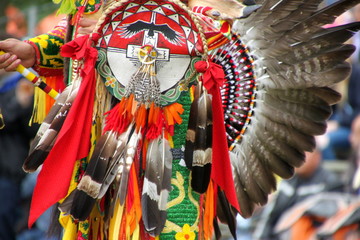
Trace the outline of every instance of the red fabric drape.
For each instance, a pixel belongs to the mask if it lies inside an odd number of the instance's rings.
[[[212,96],[213,126],[213,132],[213,136],[212,151],[212,164],[211,177],[216,184],[223,190],[230,204],[239,211],[239,206],[236,195],[233,178],[226,135],[224,120],[224,115],[220,91],[220,88],[223,84],[225,80],[225,75],[221,66],[213,62],[199,61],[195,64],[196,71],[203,73],[202,80],[205,87]]]
[[[97,57],[97,50],[91,46],[93,42],[87,35],[76,39],[63,46],[61,54],[65,57],[70,57],[74,59],[84,59],[84,67],[81,73],[83,79],[77,96],[60,131],[53,147],[44,163],[41,171],[39,174],[32,198],[30,213],[28,223],[30,228],[38,217],[51,206],[66,196],[71,179],[75,160],[87,157],[90,147],[90,136],[92,121],[92,115],[94,100],[96,82],[95,73],[95,64]]]

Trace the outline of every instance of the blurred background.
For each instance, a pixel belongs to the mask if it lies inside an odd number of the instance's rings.
[[[33,0],[29,1],[17,0],[0,0],[0,32],[5,32],[9,34],[18,38],[32,37],[42,33],[46,32],[52,28],[63,16],[56,16],[56,10],[58,6],[54,4],[51,0]]]

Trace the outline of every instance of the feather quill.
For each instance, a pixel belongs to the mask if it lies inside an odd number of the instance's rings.
[[[238,166],[237,162],[239,157],[235,150],[235,151],[230,152],[230,159],[232,163],[233,167],[232,169],[233,171],[234,184],[235,186],[237,199],[240,206],[240,215],[246,218],[250,217],[254,211],[255,205],[250,199],[248,195],[244,190],[245,189],[242,182],[241,182],[237,167]],[[233,149],[238,148],[237,146]]]
[[[259,114],[261,114],[268,118],[270,120],[279,123],[294,127],[297,130],[306,134],[315,135],[319,135],[323,134],[326,130],[326,122],[324,121],[319,121],[317,122],[296,117],[285,111],[283,111],[275,106],[269,104],[265,102],[258,102]],[[261,108],[261,113],[260,111]]]
[[[128,128],[128,130],[120,135],[118,139],[117,138],[117,143],[116,150],[113,157],[112,157],[107,170],[105,174],[103,183],[102,184],[98,195],[97,198],[100,199],[104,196],[110,185],[114,180],[119,170],[120,166],[123,166],[124,162],[124,158],[125,154],[126,146],[129,140],[129,137],[131,128]]]
[[[329,87],[324,87],[320,88],[309,88],[308,91],[325,101],[327,104],[332,105],[338,103],[341,99],[341,94],[339,93],[335,90]]]
[[[257,157],[263,162],[265,168],[269,169],[269,170],[282,178],[287,179],[293,176],[294,172],[294,167],[287,163],[287,162],[280,158],[267,148],[266,145],[257,138],[256,137],[252,137],[245,135],[244,137],[244,141],[249,141],[251,140],[250,146],[242,146],[243,144],[239,148],[237,151],[234,147],[234,152],[242,152],[246,151],[244,149],[254,152]]]
[[[237,239],[236,234],[236,213],[231,206],[227,200],[225,195],[223,191],[219,190],[221,191],[218,191],[218,198],[216,210],[217,211],[217,215],[220,221],[227,224],[232,235],[234,239]]]

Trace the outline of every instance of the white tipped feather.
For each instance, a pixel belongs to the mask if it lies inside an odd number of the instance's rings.
[[[165,224],[166,218],[166,206],[171,188],[172,155],[168,141],[164,138],[160,137],[158,139],[152,140],[149,144],[147,152],[145,175],[141,201],[142,205],[143,220],[146,230],[153,236],[158,236],[161,232]]]

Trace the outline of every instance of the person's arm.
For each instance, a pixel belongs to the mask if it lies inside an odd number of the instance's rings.
[[[66,33],[67,25],[67,21],[64,19],[56,26],[49,32],[30,39],[25,42],[29,43],[35,49],[36,61],[33,67],[40,75],[44,76],[48,76],[61,75],[63,66],[63,57],[61,57],[60,52],[61,47],[63,46]]]
[[[60,49],[64,42],[66,30],[66,20],[63,20],[49,32],[30,39],[26,41],[11,38],[0,42],[0,50],[1,50],[7,53],[0,56],[0,69],[4,69],[7,71],[14,71],[20,63],[26,67],[35,67],[39,74],[45,76],[50,75],[54,76],[61,72],[63,65],[63,59],[60,55]]]

